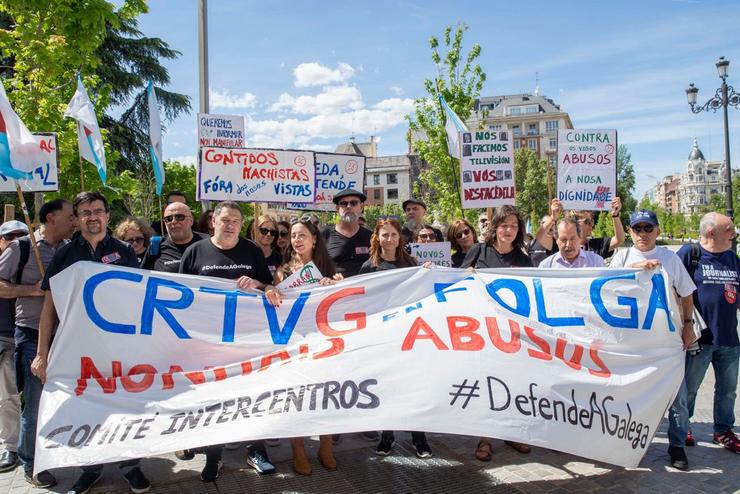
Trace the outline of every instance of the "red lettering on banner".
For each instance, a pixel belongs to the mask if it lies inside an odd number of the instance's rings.
[[[524,328],[525,332],[531,341],[541,349],[542,351],[531,349],[526,350],[531,357],[547,361],[551,360],[552,358],[549,345],[545,340],[534,334],[534,329],[529,327],[525,325]]]
[[[461,316],[449,316],[447,320],[451,343],[453,350],[477,351],[482,349],[485,343],[482,337],[475,332],[480,328],[480,323],[475,319],[471,317]]]
[[[595,376],[607,378],[611,376],[611,372],[603,362],[598,354],[598,349],[590,346],[589,354],[593,362],[598,366],[600,370],[589,369],[589,373]]]
[[[515,321],[509,319],[509,325],[511,333],[511,340],[508,342],[503,341],[496,319],[492,317],[486,317],[485,319],[488,331],[489,337],[494,346],[505,353],[515,353],[519,351],[521,347],[520,330],[519,324]]]
[[[331,348],[313,355],[313,360],[318,360],[337,355],[344,350],[344,340],[341,338],[330,338],[329,340],[332,344]]]
[[[134,366],[128,371],[127,376],[121,376],[120,380],[122,385],[126,391],[134,393],[145,391],[151,386],[154,380],[154,377],[157,371],[152,365],[146,364],[139,364]],[[141,375],[142,379],[138,382],[131,378],[135,375]]]
[[[194,384],[203,384],[206,380],[204,372],[200,371],[194,371],[184,372],[181,366],[177,365],[171,365],[168,372],[162,375],[163,386],[162,387],[163,390],[174,388],[174,383],[173,374],[177,372],[182,374]]]
[[[209,366],[204,368],[207,370],[211,370],[214,372],[215,380],[218,381],[223,380],[227,378],[227,374],[225,368],[223,367],[215,367]]]
[[[556,345],[555,356],[563,361],[568,366],[576,370],[581,370],[581,360],[584,350],[583,346],[575,343],[573,353],[570,359],[566,359],[564,355],[567,344],[566,340],[562,338],[557,338]]]
[[[81,368],[80,377],[77,381],[77,386],[74,393],[78,396],[82,394],[86,388],[88,379],[94,378],[102,388],[104,393],[114,393],[116,390],[116,379],[122,375],[121,361],[112,361],[112,377],[104,378],[102,374],[96,367],[92,359],[84,356],[81,359]]]
[[[356,327],[348,330],[338,330],[331,327],[328,322],[328,314],[331,307],[334,303],[343,298],[358,295],[364,295],[365,291],[364,287],[357,287],[353,288],[346,288],[338,290],[329,295],[319,303],[316,313],[316,321],[318,329],[327,336],[334,337],[340,336],[366,328],[366,312],[347,313],[344,317],[344,321],[352,321],[356,322]]]
[[[447,350],[449,349],[429,325],[421,317],[417,317],[414,321],[410,329],[403,342],[401,349],[403,351],[408,351],[412,349],[417,339],[428,339],[432,341],[438,350]]]
[[[242,375],[246,375],[251,374],[252,370],[252,365],[250,361],[242,361],[241,364]]]
[[[260,367],[259,372],[267,370],[275,359],[280,359],[284,363],[290,361],[291,357],[289,353],[285,350],[281,350],[267,355],[262,357],[260,361]]]

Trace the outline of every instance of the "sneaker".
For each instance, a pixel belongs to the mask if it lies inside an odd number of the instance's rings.
[[[394,445],[394,441],[393,437],[384,435],[381,439],[376,448],[376,454],[382,456],[387,456],[391,451]]]
[[[691,430],[689,429],[687,436],[685,440],[685,445],[691,447],[695,446],[696,443]]]
[[[363,438],[369,441],[376,441],[379,439],[379,435],[377,431],[365,431],[360,433]]]
[[[417,441],[413,443],[416,450],[416,454],[418,458],[424,459],[432,457],[432,452],[430,447],[426,439]]]
[[[727,449],[737,454],[740,454],[740,441],[733,431],[731,429],[721,434],[713,434],[713,442],[722,445]]]
[[[213,482],[219,477],[221,469],[224,463],[220,460],[211,460],[207,461],[201,473],[201,480],[205,482]]]
[[[175,452],[175,456],[180,460],[186,461],[191,460],[194,458],[194,454],[193,450],[179,450]]]
[[[0,473],[9,471],[14,470],[18,466],[19,462],[18,456],[16,452],[5,450],[0,457]]]
[[[44,471],[40,472],[34,477],[31,469],[25,471],[24,476],[25,480],[30,484],[38,488],[48,488],[53,486],[57,484],[56,478],[48,471]]]
[[[102,476],[102,471],[93,472],[83,471],[82,475],[78,479],[75,483],[67,492],[67,494],[85,494],[99,481]]]
[[[229,443],[225,444],[224,449],[232,451],[240,449],[243,443],[241,442],[232,442],[234,443]]]
[[[255,451],[251,451],[247,453],[246,463],[260,474],[272,474],[276,472],[275,466],[270,462],[269,458],[265,452]]]
[[[151,483],[145,476],[139,467],[135,467],[128,472],[124,476],[128,482],[131,492],[135,494],[142,494],[148,492],[151,488]]]
[[[670,465],[679,470],[688,470],[689,466],[688,463],[688,459],[683,448],[674,446],[669,446],[668,451],[671,460]]]

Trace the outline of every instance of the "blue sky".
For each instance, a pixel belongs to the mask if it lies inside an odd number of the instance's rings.
[[[637,198],[660,178],[683,169],[695,135],[708,161],[724,159],[722,113],[691,114],[684,91],[690,81],[698,85],[700,103],[711,97],[721,83],[714,65],[720,55],[731,61],[729,83],[740,89],[740,2],[691,0],[593,1],[442,2],[388,1],[261,1],[209,0],[209,30],[211,113],[241,114],[247,116],[247,145],[331,150],[354,134],[359,142],[378,135],[380,155],[406,153],[404,114],[413,110],[412,99],[424,96],[423,80],[436,74],[427,42],[431,35],[441,36],[446,25],[464,22],[469,28],[464,37],[466,48],[477,42],[483,48],[479,62],[488,76],[482,96],[533,92],[537,73],[541,94],[551,98],[568,112],[576,128],[617,128],[620,142],[629,146],[637,177]],[[169,124],[164,140],[164,156],[192,163],[197,149],[196,116],[198,105],[197,0],[158,0],[150,2],[150,13],[140,19],[140,29],[148,36],[160,36],[183,55],[167,64],[173,82],[169,89],[192,96],[194,113]],[[740,109],[729,108],[732,165],[740,169]]]

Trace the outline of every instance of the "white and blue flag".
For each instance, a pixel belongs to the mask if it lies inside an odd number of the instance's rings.
[[[445,124],[445,128],[447,135],[448,149],[450,156],[459,159],[461,158],[460,143],[459,132],[468,132],[468,128],[455,112],[451,109],[442,95],[440,95],[439,98],[441,106],[444,111],[446,120]]]
[[[151,79],[148,84],[147,92],[148,96],[149,123],[150,147],[150,152],[156,184],[156,194],[161,195],[165,178],[165,174],[162,159],[162,131],[158,103]]]

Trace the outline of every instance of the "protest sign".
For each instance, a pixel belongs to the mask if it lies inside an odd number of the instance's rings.
[[[32,178],[27,180],[17,180],[23,192],[45,192],[56,191],[59,189],[58,178],[58,167],[59,159],[57,151],[57,136],[53,133],[34,133],[38,146],[38,151],[37,166],[32,173]],[[16,182],[0,173],[0,192],[16,192]]]
[[[323,276],[315,264],[311,261],[303,266],[287,278],[277,285],[277,288],[281,290],[299,288],[319,283]]]
[[[80,261],[51,279],[51,288],[61,322],[53,343],[39,411],[35,471],[75,465],[98,464],[229,442],[373,430],[416,430],[477,436],[496,436],[628,467],[638,466],[683,378],[684,357],[679,307],[666,288],[672,285],[663,272],[628,269],[533,270],[509,269],[469,271],[449,268],[406,268],[353,277],[331,286],[314,285],[287,292],[279,308],[272,307],[261,292],[238,290],[233,280],[164,273]]]
[[[335,194],[349,188],[362,191],[364,186],[365,166],[365,157],[360,155],[353,155],[330,153],[316,153],[315,158],[316,187],[315,202],[311,203],[293,203],[288,206],[292,209],[326,211],[335,211],[335,206],[332,201]]]
[[[617,130],[588,130],[558,129],[558,149],[557,196],[565,209],[588,210],[609,210],[611,201],[616,196]]]
[[[314,153],[309,151],[294,151],[270,149],[259,149],[202,147],[198,180],[198,200],[231,200],[245,202],[266,202],[289,203],[303,201],[313,202],[315,181]]]
[[[451,247],[449,242],[432,242],[428,243],[413,243],[409,244],[412,256],[416,257],[420,265],[428,261],[429,261],[436,265],[446,267],[452,267],[451,254]]]
[[[245,123],[244,116],[198,113],[198,136],[199,146],[203,146],[227,148],[241,148],[245,146]]]
[[[461,146],[462,150],[461,169],[462,207],[467,208],[496,207],[507,204],[515,205],[515,187],[513,147],[507,131],[477,131],[461,133]]]

